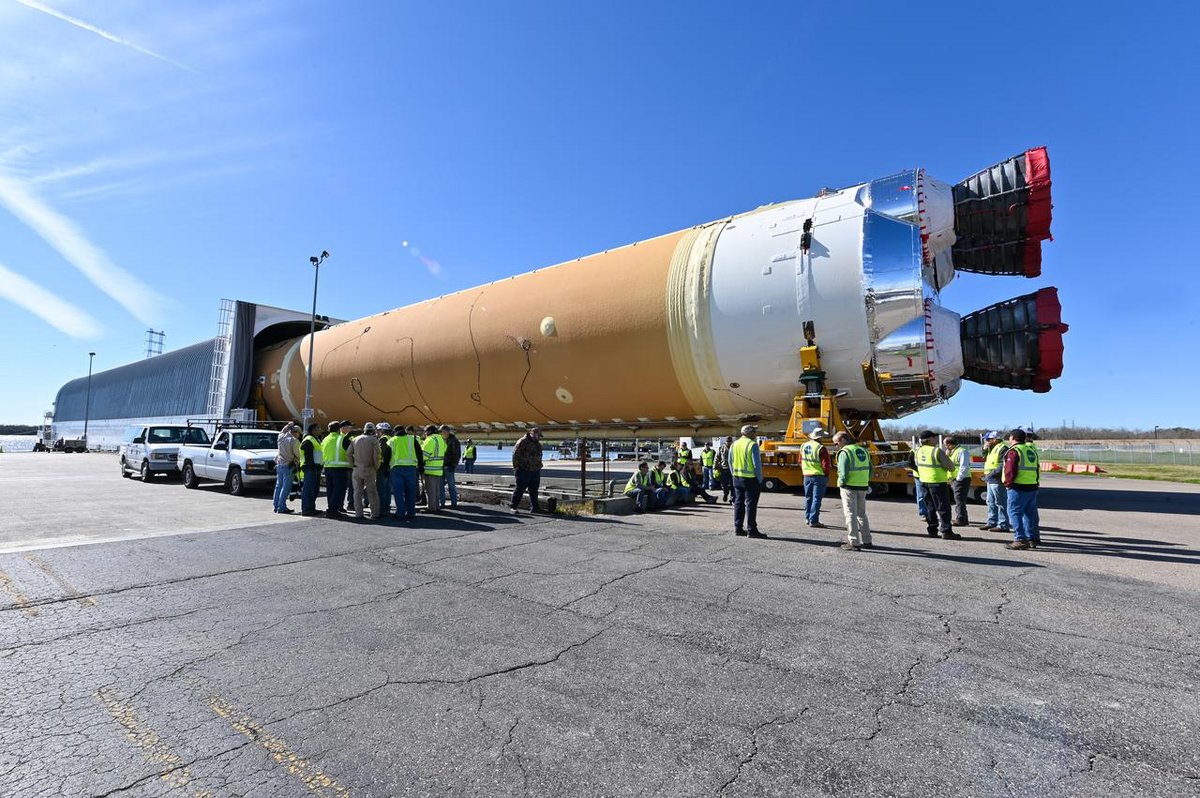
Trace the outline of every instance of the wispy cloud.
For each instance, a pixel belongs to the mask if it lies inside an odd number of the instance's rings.
[[[0,204],[34,231],[99,288],[142,322],[152,327],[157,325],[165,308],[165,300],[138,279],[112,262],[105,252],[91,242],[73,222],[60,214],[29,191],[28,187],[0,173]]]
[[[82,29],[93,33],[115,43],[122,45],[183,70],[196,73],[195,69],[117,35],[98,26],[50,7],[36,0],[15,0],[20,4],[49,15]]]
[[[83,310],[67,302],[47,290],[0,264],[0,296],[29,311],[60,331],[75,338],[86,338],[98,336],[102,330],[99,323]]]

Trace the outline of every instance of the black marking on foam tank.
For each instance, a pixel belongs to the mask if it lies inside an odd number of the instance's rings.
[[[786,415],[787,412],[773,405],[759,401],[732,389],[740,383],[730,383],[731,388],[726,388],[718,386],[712,386],[709,390],[728,393],[753,404],[769,409],[780,415]]]
[[[544,418],[546,423],[555,424],[559,423],[547,413],[538,407],[530,400],[525,391],[525,386],[532,370],[532,363],[531,352],[534,351],[532,343],[529,339],[510,334],[507,336],[523,351],[526,362],[526,370],[519,387],[521,395],[526,404]]]
[[[470,304],[468,312],[468,332],[476,363],[476,390],[470,394],[470,399],[482,408],[493,414],[493,418],[501,419],[505,423],[511,424],[515,422],[503,416],[482,401],[482,364],[480,355],[473,331],[473,312],[476,304],[483,296],[485,292],[481,291]]]

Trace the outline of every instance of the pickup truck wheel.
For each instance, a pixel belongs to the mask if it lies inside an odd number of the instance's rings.
[[[140,477],[143,482],[149,482],[152,476],[148,461],[143,459],[140,470]]]
[[[198,487],[199,483],[194,471],[192,464],[189,462],[184,464],[182,471],[182,481],[185,488],[190,489],[194,489]]]
[[[130,472],[127,466],[125,459],[123,457],[119,459],[120,473],[123,478],[130,478]]]
[[[231,467],[227,483],[228,487],[228,491],[231,495],[238,496],[244,495],[245,491],[245,487],[240,469],[236,467]]]

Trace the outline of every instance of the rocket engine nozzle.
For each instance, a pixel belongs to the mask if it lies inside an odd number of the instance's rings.
[[[1061,376],[1063,368],[1063,335],[1069,327],[1061,321],[1061,308],[1056,288],[1048,287],[1036,292],[1005,301],[964,316],[960,324],[965,378],[981,384],[1043,392],[1050,391],[1050,381]]]
[[[953,191],[956,242],[952,249],[954,268],[959,271],[996,275],[1019,275],[1036,278],[1041,272],[1041,241],[1051,238],[1050,227],[1052,212],[1050,166],[1046,147],[1037,147],[989,167],[955,185]]]

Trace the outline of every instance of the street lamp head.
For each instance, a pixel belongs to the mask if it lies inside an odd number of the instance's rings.
[[[94,352],[89,352],[89,357],[94,357],[96,353]]]
[[[328,252],[323,250],[321,253],[320,258],[323,260],[329,257],[329,253]]]
[[[316,256],[312,256],[311,258],[310,256],[310,261],[314,266],[318,264],[319,260]]]

